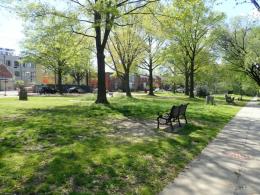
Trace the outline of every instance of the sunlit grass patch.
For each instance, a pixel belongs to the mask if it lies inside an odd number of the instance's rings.
[[[95,95],[89,95],[77,97],[30,97],[28,102],[21,102],[14,98],[6,98],[0,99],[0,194],[11,193],[23,194],[58,193],[111,194],[156,194],[183,169],[188,162],[198,155],[205,146],[216,136],[219,131],[237,112],[246,102],[239,102],[235,105],[229,105],[225,103],[223,95],[216,97],[216,105],[206,105],[204,99],[197,98],[191,99],[179,94],[163,93],[153,97],[142,94],[138,94],[131,99],[120,95],[110,98],[110,105],[94,105]],[[135,136],[131,134],[121,134],[124,130],[119,124],[127,120],[134,123],[154,121],[158,112],[169,111],[172,105],[178,105],[184,103],[189,103],[187,114],[189,124],[184,127],[177,132],[166,132],[162,130],[155,130],[156,126],[150,128],[150,133],[143,135]],[[130,127],[126,130],[131,131]]]

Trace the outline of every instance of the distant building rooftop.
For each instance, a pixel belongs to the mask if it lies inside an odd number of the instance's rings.
[[[1,48],[0,46],[0,54],[3,55],[14,55],[15,51],[14,49],[5,48]]]
[[[7,68],[5,65],[1,64],[0,65],[0,79],[11,79],[12,78],[12,74],[11,73]]]

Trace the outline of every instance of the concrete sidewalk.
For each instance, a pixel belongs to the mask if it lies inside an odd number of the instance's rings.
[[[170,184],[159,194],[164,195],[227,195],[234,194],[238,195],[260,194],[260,107],[259,102],[253,100],[244,107],[239,112],[224,128],[214,141],[209,144],[202,152],[197,159],[191,162],[187,167],[184,172],[180,173],[173,183]]]
[[[0,91],[0,98],[5,97],[14,97],[18,96],[18,91],[5,91],[7,92],[3,91]]]

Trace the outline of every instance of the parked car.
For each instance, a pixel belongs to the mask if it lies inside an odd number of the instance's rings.
[[[39,91],[40,95],[43,94],[53,94],[57,93],[57,90],[47,86],[44,86],[40,88]]]
[[[176,92],[180,93],[184,93],[185,89],[181,87],[179,88],[178,89],[177,87]]]
[[[159,92],[160,90],[161,89],[158,88],[154,89],[154,92]]]
[[[68,93],[85,93],[85,90],[81,89],[83,88],[77,87],[72,87],[68,89]]]

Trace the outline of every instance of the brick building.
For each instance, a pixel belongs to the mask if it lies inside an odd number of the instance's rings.
[[[0,64],[0,91],[9,90],[11,90],[12,89],[14,84],[12,78],[13,78],[12,74],[7,68],[4,64]]]
[[[146,75],[145,75],[131,74],[129,80],[130,89],[133,91],[135,91],[147,89],[149,88],[149,77]],[[106,81],[105,80],[106,85],[106,89],[109,91],[113,91],[122,90],[122,80],[114,75],[114,73],[108,72],[107,72],[105,77]],[[161,79],[159,76],[155,76],[154,79],[154,87],[156,88],[160,88],[161,86]],[[93,88],[97,88],[97,79],[92,79],[90,82],[90,86]]]

